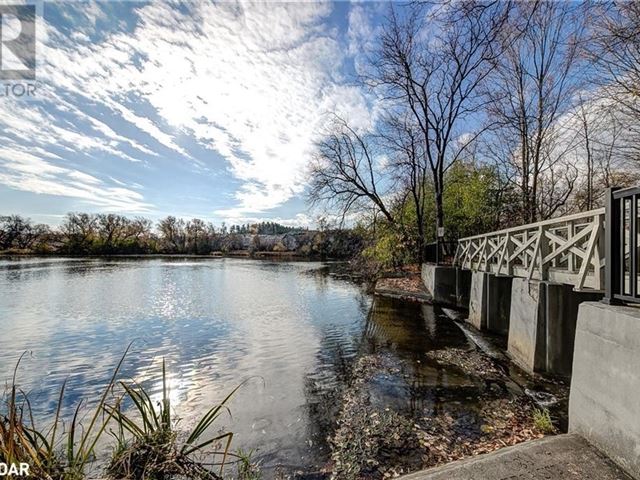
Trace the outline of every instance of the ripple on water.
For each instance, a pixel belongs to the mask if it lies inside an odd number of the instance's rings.
[[[436,403],[439,388],[473,388],[473,383],[461,373],[420,361],[425,351],[468,342],[451,322],[441,322],[430,307],[379,300],[371,312],[372,300],[358,284],[328,275],[334,265],[308,262],[278,262],[229,259],[180,260],[167,259],[7,261],[0,259],[0,328],[11,335],[0,337],[0,380],[8,380],[20,353],[29,349],[34,354],[24,359],[19,372],[20,385],[33,392],[35,414],[45,417],[53,412],[61,384],[68,379],[64,413],[68,416],[80,399],[95,400],[128,344],[134,340],[121,372],[122,378],[133,378],[147,386],[155,396],[161,394],[160,372],[163,358],[167,359],[172,405],[187,427],[243,380],[249,379],[229,404],[233,414],[222,422],[235,433],[236,446],[255,450],[266,466],[285,464],[314,470],[328,461],[326,437],[335,424],[336,402],[348,381],[353,359],[363,352],[386,352],[405,365],[395,379],[379,378],[379,402],[412,405],[417,397]]]

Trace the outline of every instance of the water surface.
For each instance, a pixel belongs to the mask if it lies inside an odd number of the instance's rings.
[[[272,463],[314,464],[322,461],[325,419],[314,419],[313,411],[323,392],[336,390],[341,372],[356,352],[372,300],[360,286],[325,274],[332,265],[304,262],[277,262],[236,259],[21,259],[0,261],[0,358],[0,380],[7,381],[19,356],[26,351],[33,352],[24,358],[19,370],[19,383],[31,392],[32,403],[40,418],[53,411],[62,382],[68,380],[65,404],[68,413],[80,399],[96,399],[129,342],[134,341],[121,376],[143,381],[159,395],[162,357],[166,359],[171,375],[171,397],[176,412],[187,424],[244,379],[250,379],[231,403],[233,417],[225,423],[236,434],[236,446],[255,448]]]
[[[264,467],[279,465],[310,471],[322,469],[330,459],[326,439],[335,425],[340,395],[349,379],[350,366],[358,355],[378,352],[396,358],[400,371],[394,378],[382,378],[372,392],[372,402],[406,411],[435,412],[448,402],[473,404],[481,384],[456,368],[445,368],[424,358],[427,351],[451,347],[465,348],[471,345],[460,329],[429,306],[379,299],[374,302],[361,285],[330,274],[337,264],[237,259],[0,259],[0,332],[0,380],[7,381],[20,354],[30,350],[19,368],[19,384],[31,392],[32,404],[41,419],[53,412],[61,384],[67,380],[66,414],[82,399],[96,399],[129,342],[134,341],[121,375],[142,382],[159,397],[161,362],[165,357],[170,372],[172,405],[186,427],[245,378],[249,380],[231,401],[232,418],[225,418],[223,426],[235,432],[234,446],[255,450]]]

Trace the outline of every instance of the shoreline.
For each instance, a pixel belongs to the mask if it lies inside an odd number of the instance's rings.
[[[0,259],[5,258],[83,258],[91,259],[92,258],[156,258],[179,259],[191,259],[195,258],[202,259],[236,258],[255,259],[276,259],[302,261],[335,262],[347,262],[350,260],[336,257],[326,257],[310,255],[302,255],[295,252],[263,252],[251,253],[247,251],[215,252],[208,254],[192,254],[178,253],[174,254],[160,253],[142,253],[120,254],[77,254],[18,252],[0,251]]]

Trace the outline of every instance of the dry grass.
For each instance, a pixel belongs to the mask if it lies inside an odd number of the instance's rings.
[[[231,391],[222,402],[207,411],[184,441],[180,441],[177,428],[178,420],[172,417],[165,363],[163,359],[162,372],[163,395],[161,401],[155,404],[146,390],[140,384],[120,382],[125,395],[113,406],[105,406],[106,410],[117,426],[117,444],[107,471],[110,478],[127,479],[164,480],[178,478],[185,478],[203,480],[216,480],[222,478],[225,465],[231,455],[230,448],[234,433],[228,432],[205,437],[205,433],[210,430],[222,414],[228,412],[227,403],[242,384]],[[121,408],[121,402],[126,399],[134,404],[131,413],[125,413]],[[212,470],[215,466],[217,473]]]
[[[30,477],[45,480],[85,480],[90,465],[96,466],[95,447],[106,431],[112,433],[116,441],[111,459],[102,478],[137,480],[168,480],[172,479],[215,480],[222,479],[225,466],[232,457],[238,465],[238,478],[245,480],[259,479],[259,469],[250,462],[250,455],[231,453],[230,448],[233,434],[229,432],[207,436],[220,416],[228,410],[226,404],[242,384],[237,387],[219,404],[207,411],[191,432],[179,434],[176,419],[172,417],[164,360],[162,374],[163,396],[160,402],[154,403],[146,390],[136,383],[115,382],[129,348],[127,348],[90,415],[88,423],[80,424],[82,402],[78,404],[70,421],[64,422],[60,416],[66,385],[61,388],[54,418],[50,428],[41,429],[36,425],[27,395],[17,385],[16,377],[21,358],[15,368],[12,384],[8,389],[5,400],[5,410],[0,415],[0,462],[11,464],[28,463]],[[120,408],[127,401],[133,405],[127,414]],[[119,395],[114,395],[117,384],[123,389]],[[108,398],[116,398],[114,405],[107,404]]]
[[[24,353],[16,364],[11,385],[5,400],[5,411],[0,418],[0,461],[7,463],[26,463],[30,465],[30,475],[42,479],[56,479],[73,480],[85,478],[86,469],[94,460],[94,451],[99,440],[104,433],[109,419],[102,413],[107,396],[111,390],[128,350],[128,347],[116,367],[95,408],[88,424],[83,426],[79,421],[82,403],[79,403],[70,422],[64,423],[60,416],[65,387],[64,383],[61,389],[55,415],[51,427],[45,430],[39,429],[34,419],[28,397],[17,385],[17,372]]]

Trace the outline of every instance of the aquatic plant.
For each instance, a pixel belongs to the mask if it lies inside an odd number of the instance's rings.
[[[111,459],[105,471],[109,478],[121,480],[127,479],[164,480],[183,478],[206,480],[220,480],[229,458],[233,457],[238,466],[238,478],[244,480],[256,480],[260,478],[259,468],[251,461],[251,453],[229,451],[234,433],[228,432],[206,437],[205,432],[209,430],[224,412],[228,412],[227,403],[244,382],[232,390],[219,404],[208,410],[184,440],[177,428],[178,419],[172,417],[165,363],[162,366],[162,399],[155,405],[146,389],[136,383],[117,382],[116,378],[129,349],[128,347],[114,370],[97,403],[90,412],[89,423],[81,423],[83,402],[77,404],[70,422],[63,421],[61,415],[66,383],[61,387],[53,420],[48,428],[42,429],[36,424],[28,395],[18,387],[16,378],[22,355],[15,367],[12,382],[5,397],[5,411],[0,414],[0,462],[15,465],[25,464],[29,465],[29,476],[45,480],[81,480],[86,478],[89,466],[96,463],[95,447],[107,431],[116,439]],[[126,414],[121,407],[127,399],[133,406]],[[118,384],[123,392],[112,397]],[[115,399],[114,406],[106,401],[110,397]],[[108,429],[110,422],[113,428]]]
[[[253,461],[252,457],[253,457],[254,450],[244,451],[240,449],[235,454],[237,457],[237,478],[240,480],[261,480],[262,475],[259,463]]]
[[[24,354],[18,360],[5,401],[6,412],[0,416],[0,461],[9,464],[25,463],[29,465],[29,475],[36,478],[74,480],[84,478],[88,465],[94,461],[95,448],[105,431],[109,418],[103,414],[106,399],[114,384],[130,345],[118,363],[93,412],[87,425],[80,425],[80,413],[83,403],[79,403],[70,422],[66,424],[61,420],[61,409],[65,391],[66,381],[61,388],[53,421],[49,428],[41,430],[36,424],[27,394],[18,387],[16,379],[19,366]]]
[[[205,432],[209,430],[223,413],[228,412],[226,405],[242,384],[233,389],[219,404],[209,409],[192,430],[184,441],[180,440],[177,428],[177,419],[172,417],[165,363],[163,359],[162,370],[162,400],[154,404],[149,393],[143,386],[136,383],[119,382],[125,394],[113,405],[106,405],[105,409],[111,418],[115,420],[117,430],[113,433],[117,440],[117,444],[107,470],[108,477],[120,479],[134,479],[163,480],[182,477],[207,480],[222,478],[223,471],[229,457],[233,456],[230,449],[233,433],[227,432],[204,438]],[[125,413],[121,407],[124,399],[129,399],[133,405],[130,412]],[[211,467],[218,467],[218,474],[212,471]],[[222,451],[215,450],[222,445]],[[206,458],[213,460],[205,463]]]
[[[554,433],[556,429],[551,418],[549,410],[546,408],[541,409],[535,408],[533,411],[533,421],[535,426],[540,432],[545,433]]]

